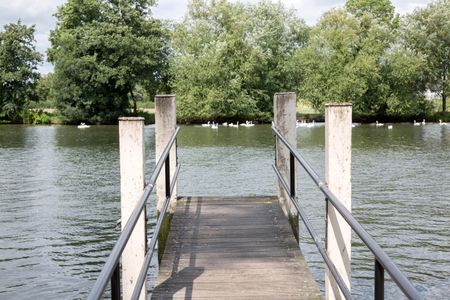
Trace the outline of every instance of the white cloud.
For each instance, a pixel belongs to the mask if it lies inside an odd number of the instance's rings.
[[[181,20],[187,10],[187,6],[188,0],[159,0],[156,7],[152,9],[154,18],[176,20]]]
[[[432,1],[428,0],[419,0],[415,1],[403,0],[393,0],[392,2],[396,9],[396,12],[402,15],[410,13],[415,9],[418,8],[422,8],[426,6],[428,6],[426,5]]]
[[[19,18],[24,24],[31,25],[35,24],[36,33],[35,34],[37,50],[43,54],[50,45],[48,38],[51,29],[55,27],[56,20],[53,16],[58,6],[67,1],[63,0],[0,0],[0,25],[1,29],[6,23],[16,22]],[[334,7],[342,7],[346,0],[318,0],[314,1],[300,0],[280,0],[289,8],[295,8],[299,17],[303,18],[307,24],[311,25],[315,24],[324,12]],[[152,10],[154,18],[181,20],[187,9],[188,0],[159,0],[157,6]],[[415,8],[426,6],[432,0],[417,0],[413,1],[407,0],[392,0],[397,12],[401,14],[412,12]],[[44,63],[40,68],[40,72],[45,73],[52,71],[52,66],[48,63]],[[241,2],[249,2],[254,3],[259,0],[249,0]],[[235,2],[240,0],[230,0]]]

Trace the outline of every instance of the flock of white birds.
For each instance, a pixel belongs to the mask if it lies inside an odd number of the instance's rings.
[[[296,128],[304,127],[306,128],[310,128],[324,126],[324,123],[317,123],[313,120],[312,122],[308,122],[304,120],[298,121],[297,119],[296,124]],[[241,123],[237,122],[236,124],[232,123],[225,122],[220,125],[227,127],[231,127],[235,128],[242,127],[252,127],[256,125],[251,121],[246,121],[245,123]],[[207,123],[202,124],[202,127],[207,127],[213,129],[218,129],[219,125],[218,123],[208,121]],[[414,119],[413,126],[421,126],[426,125],[426,121],[424,118],[422,122],[418,122]],[[386,125],[377,121],[371,125],[378,127],[382,127]],[[439,119],[439,125],[444,126],[448,124]],[[393,125],[387,125],[387,129],[393,129]],[[359,123],[353,123],[352,126],[353,127],[360,125]],[[273,126],[273,121],[272,124]]]
[[[236,124],[226,122],[222,123],[222,126],[227,127],[231,127],[235,128],[242,127],[252,127],[256,125],[252,122],[254,121],[246,121],[245,123],[241,123],[237,122]],[[208,121],[207,123],[202,124],[202,127],[207,127],[213,129],[218,129],[219,125],[218,123]]]

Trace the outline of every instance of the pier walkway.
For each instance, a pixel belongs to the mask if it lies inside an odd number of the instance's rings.
[[[276,197],[229,198],[215,197],[188,197],[178,199],[171,225],[168,240],[153,293],[151,299],[321,299],[320,291],[310,272],[292,232],[291,228],[279,205]]]
[[[181,166],[177,153],[177,138],[180,128],[176,126],[176,103],[174,95],[155,96],[155,145],[156,163],[148,180],[144,180],[145,145],[144,138],[144,118],[119,118],[119,134],[121,189],[121,233],[97,279],[87,300],[100,300],[105,292],[110,293],[112,300],[147,300],[147,273],[154,255],[162,260],[152,294],[152,299],[321,299],[322,295],[308,268],[297,241],[300,220],[311,237],[325,265],[324,295],[326,299],[352,299],[351,276],[351,257],[352,231],[370,251],[374,262],[374,300],[383,300],[385,295],[385,272],[408,299],[422,299],[419,292],[351,213],[351,150],[352,106],[344,103],[327,104],[325,108],[325,182],[297,149],[296,112],[296,98],[294,93],[280,93],[274,95],[274,119],[272,130],[274,137],[274,180],[278,179],[276,197],[193,197],[177,198],[176,185]],[[297,170],[300,166],[323,194],[325,205],[325,239],[318,235],[297,195]],[[147,241],[146,207],[150,194],[156,190],[156,221],[151,239]],[[111,289],[107,291],[109,281]]]

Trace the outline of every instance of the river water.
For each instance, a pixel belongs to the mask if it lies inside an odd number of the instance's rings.
[[[119,233],[114,228],[119,216],[119,175],[118,130],[117,126],[96,126],[83,130],[70,126],[17,126],[1,125],[0,130],[0,299],[85,299]],[[409,124],[396,124],[392,130],[363,124],[353,129],[352,172],[352,203],[354,215],[427,299],[444,299],[450,295],[450,127],[431,124],[416,127]],[[274,160],[274,139],[268,126],[211,129],[183,125],[179,139],[179,159],[182,164],[178,187],[178,195],[275,195],[276,181],[271,165]],[[355,235],[352,250],[352,290],[355,298],[369,298],[373,293],[373,257]],[[324,237],[324,199],[304,172],[298,172],[299,199],[320,236]],[[298,147],[323,179],[324,127],[298,128]],[[317,281],[323,286],[323,264],[305,229],[301,227],[301,247]],[[154,127],[145,126],[147,174],[154,167]],[[386,282],[386,299],[402,299],[402,294],[392,282]],[[149,205],[149,215],[154,215],[154,204]]]

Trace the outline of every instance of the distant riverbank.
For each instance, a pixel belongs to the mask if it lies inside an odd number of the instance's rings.
[[[0,120],[0,124],[21,124],[44,125],[75,125],[83,122],[90,124],[89,120],[66,120],[59,113],[57,109],[53,108],[33,108],[23,113],[21,118],[17,120],[11,121]],[[377,121],[388,123],[396,123],[409,122],[426,120],[426,122],[439,122],[440,119],[444,122],[450,122],[450,112],[445,113],[441,112],[435,112],[427,114],[396,116],[369,114],[353,114],[353,121],[360,123],[373,123]],[[246,120],[261,124],[266,124],[271,122],[272,118],[265,116],[261,118],[257,117],[251,117],[239,119],[227,119],[219,117],[215,119],[196,119],[180,120],[179,124],[198,124],[205,123],[209,121],[218,123],[227,122],[245,122]],[[315,110],[309,105],[299,102],[297,106],[297,119],[300,121],[313,122],[324,122],[324,113]],[[154,124],[155,118],[155,109],[152,103],[146,103],[138,106],[138,116],[144,117],[146,124]]]

